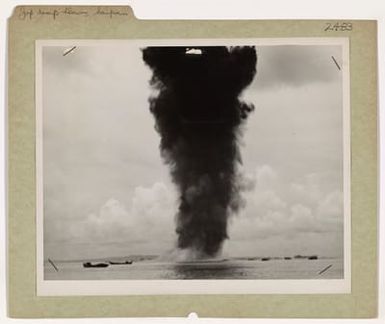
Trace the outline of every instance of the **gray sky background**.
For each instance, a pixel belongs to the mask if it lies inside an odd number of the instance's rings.
[[[44,258],[70,259],[139,254],[164,254],[175,247],[174,216],[177,208],[176,193],[168,175],[168,168],[162,162],[158,149],[159,137],[154,128],[154,120],[148,108],[148,97],[152,92],[148,84],[151,75],[149,69],[142,63],[140,49],[128,42],[105,46],[81,46],[67,56],[62,55],[66,47],[43,47],[44,201]],[[255,183],[244,194],[246,204],[244,209],[230,219],[229,234],[230,238],[225,244],[223,253],[227,256],[248,256],[308,254],[331,256],[343,256],[342,133],[342,74],[331,59],[332,55],[341,63],[341,48],[336,46],[257,46],[258,59],[256,79],[243,95],[244,99],[255,104],[256,110],[249,116],[242,141],[243,171],[248,183]]]

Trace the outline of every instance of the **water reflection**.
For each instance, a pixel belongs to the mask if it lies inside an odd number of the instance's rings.
[[[211,262],[209,261],[205,262],[185,262],[177,263],[173,265],[174,275],[179,279],[222,279],[237,278],[241,278],[245,276],[245,268],[240,266],[236,263],[227,261],[217,262]]]

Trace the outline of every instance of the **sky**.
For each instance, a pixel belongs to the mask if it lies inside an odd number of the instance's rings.
[[[154,127],[154,120],[149,110],[148,98],[154,93],[149,84],[151,73],[142,61],[140,48],[128,41],[107,45],[79,46],[70,54],[62,56],[68,46],[44,46],[43,51],[43,157],[44,189],[44,256],[57,259],[76,259],[139,254],[167,254],[175,248],[175,216],[177,208],[177,193],[159,153],[159,136]],[[245,124],[240,145],[243,163],[241,167],[245,184],[243,193],[244,207],[229,219],[229,238],[223,246],[223,256],[280,256],[300,254],[314,254],[338,257],[343,255],[343,235],[342,74],[330,56],[342,63],[341,48],[335,45],[302,45],[260,46],[256,45],[258,58],[256,78],[242,95],[243,100],[253,103],[256,108]]]

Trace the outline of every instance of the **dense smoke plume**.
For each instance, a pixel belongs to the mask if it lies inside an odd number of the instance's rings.
[[[241,204],[237,167],[241,160],[238,144],[242,124],[254,107],[239,100],[239,95],[252,81],[256,72],[256,52],[254,47],[243,47],[148,47],[143,50],[143,60],[153,71],[151,83],[158,92],[155,97],[150,98],[150,109],[155,118],[157,130],[161,136],[160,149],[164,161],[169,165],[172,179],[179,191],[180,202],[177,219],[178,248],[192,250],[197,258],[214,257],[221,249],[222,243],[227,237],[227,225],[228,217],[239,209]]]

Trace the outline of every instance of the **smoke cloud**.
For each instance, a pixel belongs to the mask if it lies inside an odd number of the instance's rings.
[[[239,100],[240,94],[252,81],[256,72],[257,55],[254,47],[243,47],[148,47],[143,50],[143,60],[151,68],[153,75],[150,83],[157,92],[155,96],[150,98],[150,110],[155,118],[156,128],[161,137],[160,146],[161,156],[170,169],[171,177],[179,192],[179,208],[176,216],[178,241],[178,248],[192,251],[196,258],[214,257],[220,252],[224,240],[228,238],[227,223],[229,216],[237,212],[242,205],[240,193],[243,186],[237,168],[241,161],[238,141],[242,133],[242,125],[254,107]]]

